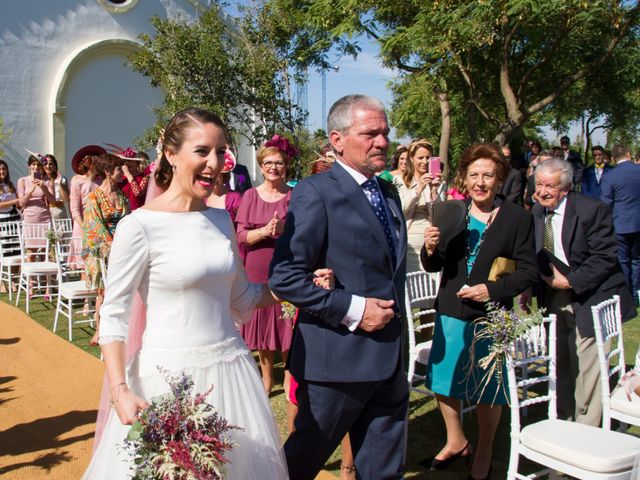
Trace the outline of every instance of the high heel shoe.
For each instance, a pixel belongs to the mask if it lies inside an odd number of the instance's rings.
[[[490,480],[492,471],[492,464],[491,464],[486,476],[480,479],[473,477],[470,473],[467,479],[468,480]]]
[[[468,441],[465,446],[461,450],[454,454],[444,459],[439,459],[434,456],[433,457],[429,457],[421,461],[420,465],[431,470],[444,470],[448,468],[453,462],[461,458],[465,458],[467,463],[472,458],[473,454],[470,447],[470,443]],[[465,454],[463,453],[469,449],[469,453]]]

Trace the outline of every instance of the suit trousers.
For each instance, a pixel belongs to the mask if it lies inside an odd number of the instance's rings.
[[[618,243],[618,259],[622,268],[625,279],[632,290],[632,294],[634,298],[636,307],[639,306],[638,290],[640,290],[640,232],[634,232],[632,233],[616,234],[616,239]]]
[[[570,300],[571,296],[570,290],[556,290],[550,289],[546,292],[544,305],[547,310],[547,314],[557,314],[557,359],[556,363],[557,383],[557,408],[558,418],[594,426],[601,426],[602,402],[598,356],[595,337],[582,337],[578,331]]]
[[[322,382],[300,381],[296,395],[298,400],[298,413],[295,420],[295,429],[285,443],[284,448],[291,480],[313,480],[346,434],[349,433],[358,479],[374,480],[399,479],[403,478],[406,449],[408,390],[406,375],[398,367],[391,378],[378,382]]]

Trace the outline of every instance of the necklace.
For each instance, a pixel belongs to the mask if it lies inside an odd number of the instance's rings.
[[[472,251],[471,246],[470,221],[471,216],[470,212],[471,208],[471,202],[467,208],[466,223],[466,234],[467,238],[466,245],[466,254],[467,278],[474,264],[480,249],[484,241],[487,232],[493,220],[495,213],[495,202],[494,202],[488,219],[486,225]]]

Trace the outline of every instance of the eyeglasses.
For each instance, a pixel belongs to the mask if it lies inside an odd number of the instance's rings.
[[[268,169],[273,168],[273,167],[280,168],[284,167],[285,163],[282,161],[275,161],[277,162],[271,161],[267,161],[262,164],[262,166]]]

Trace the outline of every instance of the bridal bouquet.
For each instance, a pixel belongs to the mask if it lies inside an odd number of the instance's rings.
[[[477,386],[480,398],[493,378],[498,382],[494,399],[501,389],[507,394],[507,387],[504,382],[503,372],[507,356],[512,355],[514,341],[522,336],[532,327],[542,324],[544,309],[534,310],[528,314],[520,313],[513,309],[508,310],[496,303],[487,302],[487,316],[475,320],[474,336],[470,350],[471,365],[475,364],[475,349],[478,342],[489,342],[488,354],[478,360],[478,365],[484,372]],[[470,368],[467,372],[471,372],[474,368]]]
[[[214,407],[206,402],[206,398],[213,387],[204,393],[192,394],[194,383],[191,377],[184,373],[177,377],[169,377],[168,372],[158,367],[170,387],[171,392],[152,399],[151,405],[140,414],[139,418],[132,426],[124,443],[124,450],[134,456],[135,470],[132,480],[216,480],[225,478],[225,465],[228,461],[224,454],[234,448],[234,443],[227,437],[230,430],[241,430],[241,428],[230,424],[218,414]]]

